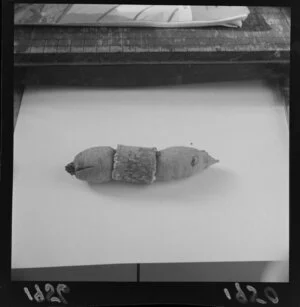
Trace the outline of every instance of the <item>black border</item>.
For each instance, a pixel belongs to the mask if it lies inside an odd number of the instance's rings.
[[[11,253],[11,219],[13,152],[13,11],[13,1],[2,0],[2,40],[1,103],[1,134],[1,207],[1,242],[6,242],[6,250],[1,249],[0,298],[0,305],[6,306],[6,301],[10,301],[12,306],[51,306],[56,304],[31,303],[24,294],[23,286],[33,289],[34,284],[38,284],[43,289],[45,282],[16,282],[10,283]],[[132,283],[116,283],[66,282],[71,291],[66,297],[70,306],[85,306],[89,305],[100,306],[113,306],[159,304],[171,304],[207,306],[239,306],[242,305],[235,300],[229,301],[224,294],[223,287],[227,287],[233,295],[235,287],[234,283]],[[292,6],[292,23],[291,76],[291,80],[290,127],[291,131],[290,140],[290,159],[292,167],[290,167],[290,178],[298,176],[299,152],[297,148],[297,142],[300,138],[300,129],[297,125],[298,98],[299,84],[297,79],[300,50],[300,18],[297,6],[284,0],[277,4],[264,1],[248,1],[242,3],[238,1],[216,1],[212,3],[217,5],[282,6]],[[265,287],[270,286],[275,289],[280,299],[278,306],[300,306],[300,286],[298,262],[300,257],[297,247],[297,230],[298,220],[295,208],[297,203],[294,199],[295,205],[290,207],[290,283],[251,283],[257,290],[260,297]],[[68,1],[15,1],[15,3],[64,3]],[[290,180],[290,191],[295,190],[297,181]],[[126,1],[127,4],[140,3],[142,1]],[[157,2],[157,4],[169,4],[167,0]],[[108,0],[104,3],[122,3],[119,1],[112,1]],[[243,290],[248,283],[240,283]],[[182,4],[182,1],[172,1],[172,3]],[[99,3],[100,1],[90,1],[85,3]],[[84,1],[72,1],[72,3],[84,3]],[[249,303],[251,305],[261,306],[261,304]],[[200,4],[212,4],[207,1]],[[54,286],[59,284],[51,282]],[[190,2],[183,4],[194,4]]]
[[[2,14],[1,67],[1,175],[0,179],[1,197],[1,223],[0,221],[1,229],[1,241],[6,248],[1,248],[1,270],[0,276],[1,284],[0,293],[1,301],[7,302],[10,297],[11,286],[10,282],[11,252],[11,233],[12,201],[12,179],[13,157],[13,74],[13,35],[10,34],[13,33],[13,4],[3,0],[2,5]]]

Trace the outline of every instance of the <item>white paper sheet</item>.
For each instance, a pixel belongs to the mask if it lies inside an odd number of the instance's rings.
[[[12,247],[12,268],[123,263],[237,261],[267,261],[280,260],[289,249],[288,132],[284,109],[276,100],[271,90],[259,82],[251,83],[232,83],[164,87],[137,89],[113,89],[62,87],[32,87],[25,90],[15,131],[14,150],[14,179]],[[70,176],[63,168],[77,153],[91,146],[106,145],[114,147],[118,144],[145,146],[155,146],[160,149],[170,146],[193,146],[207,151],[220,162],[202,173],[188,179],[145,186],[116,183],[91,186]]]

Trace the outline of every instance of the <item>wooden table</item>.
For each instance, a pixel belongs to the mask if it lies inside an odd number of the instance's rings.
[[[281,63],[289,63],[290,43],[290,18],[285,8],[267,7],[250,8],[251,12],[243,27],[239,29],[217,27],[203,28],[185,28],[177,29],[159,28],[101,27],[93,26],[87,27],[51,25],[46,22],[42,23],[38,20],[36,25],[28,25],[25,16],[15,27],[14,50],[15,66],[52,65],[92,65],[125,64],[155,64],[236,63],[254,62]]]

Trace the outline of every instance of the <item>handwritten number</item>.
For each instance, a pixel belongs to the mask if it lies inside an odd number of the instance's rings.
[[[258,299],[257,297],[256,302],[263,304],[267,304],[267,302],[259,298]]]
[[[62,292],[67,293],[71,292],[70,291],[69,287],[64,284],[58,284],[57,287],[57,292],[59,297],[64,304],[68,304],[67,300],[63,297]]]
[[[250,302],[254,303],[255,301],[256,303],[257,296],[257,292],[255,288],[249,285],[246,286],[246,287],[249,292],[253,292],[253,294],[250,298]]]
[[[277,294],[274,289],[270,287],[266,287],[264,291],[265,296],[274,304],[277,304],[279,302],[279,298],[278,298]],[[272,296],[269,295],[269,292],[273,293],[272,294]]]
[[[56,288],[57,293],[59,297],[54,297],[55,291],[55,289],[51,284],[47,283],[45,285],[46,299],[39,286],[39,285],[35,284],[34,286],[36,290],[36,292],[32,298],[32,296],[28,288],[24,287],[23,289],[29,300],[31,301],[35,300],[38,303],[44,302],[46,300],[49,302],[55,302],[59,303],[68,304],[67,300],[63,297],[62,292],[67,293],[71,292],[70,291],[69,287],[64,284],[58,284]]]
[[[250,299],[250,302],[254,303],[257,302],[262,304],[266,304],[267,302],[259,298],[257,298],[257,291],[253,286],[247,285],[246,287],[249,292],[253,292],[253,294]]]
[[[248,302],[248,301],[245,294],[241,288],[239,284],[240,283],[235,283],[235,286],[238,292],[237,291],[236,297],[237,301],[243,304],[249,303]]]
[[[24,291],[30,301],[33,301],[33,298],[30,293],[27,287],[24,287]]]
[[[275,291],[272,287],[265,287],[264,292],[265,296],[274,304],[278,304],[279,300],[277,293]],[[249,285],[245,286],[249,292],[253,292],[250,298],[250,302],[253,303],[257,302],[258,303],[263,304],[267,304],[267,301],[263,300],[264,299],[257,298],[257,291],[253,286]],[[240,303],[244,304],[248,303],[248,300],[244,292],[241,288],[239,284],[240,283],[235,283],[235,286],[237,290],[236,297],[237,301]],[[225,287],[223,290],[226,296],[229,300],[231,300],[231,296],[229,290]]]
[[[35,288],[37,292],[35,293],[34,297],[35,299],[38,303],[46,301],[45,300],[45,298],[42,292],[37,284],[35,284]]]
[[[55,292],[54,288],[51,284],[47,283],[45,286],[45,290],[47,293],[46,298],[48,302],[56,302],[61,303],[61,300],[58,298],[54,296],[53,296]]]
[[[223,289],[226,296],[229,300],[231,300],[231,296],[227,288],[225,288]]]

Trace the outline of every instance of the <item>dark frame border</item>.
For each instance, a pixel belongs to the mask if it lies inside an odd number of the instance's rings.
[[[29,301],[24,294],[23,286],[34,288],[34,284],[39,284],[42,289],[46,282],[10,282],[11,254],[11,219],[13,152],[13,36],[13,1],[2,1],[2,61],[1,124],[1,195],[7,204],[1,206],[1,228],[2,242],[6,242],[6,251],[1,253],[1,274],[0,295],[4,301],[9,300],[13,306],[36,306],[37,303]],[[106,306],[110,305],[119,306],[131,305],[164,304],[196,305],[209,306],[213,305],[220,306],[241,306],[235,300],[229,301],[223,293],[224,286],[234,294],[235,283],[105,283],[68,282],[67,284],[71,290],[66,296],[71,306],[91,305]],[[294,209],[290,205],[290,283],[250,283],[257,289],[258,293],[263,293],[265,287],[270,286],[274,288],[280,298],[280,303],[276,306],[295,306],[300,301],[299,288],[299,276],[297,268],[297,263],[300,258],[296,247],[297,243],[296,230],[298,223]],[[293,166],[290,170],[291,178],[297,175],[297,163],[299,152],[295,144],[300,138],[300,130],[296,122],[297,107],[296,103],[299,87],[296,76],[300,53],[300,33],[299,18],[296,7],[292,6],[292,26],[291,75],[295,74],[291,79],[291,102],[290,123],[291,132],[290,159]],[[240,283],[244,290],[247,283]],[[295,189],[295,181],[289,185]],[[42,1],[30,1],[26,3],[37,3]],[[46,1],[48,2],[58,3],[63,1]],[[106,3],[114,3],[119,1],[106,1]],[[138,1],[128,1],[129,5]],[[253,2],[247,5],[255,5]],[[236,3],[230,5],[242,5]],[[257,5],[262,5],[261,1]]]

